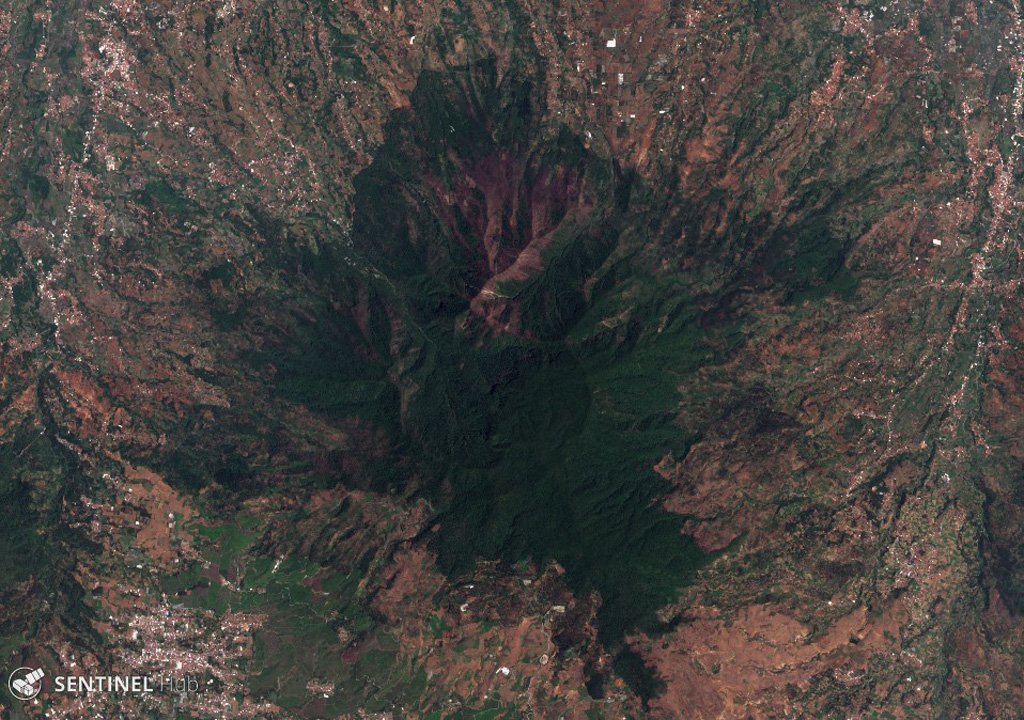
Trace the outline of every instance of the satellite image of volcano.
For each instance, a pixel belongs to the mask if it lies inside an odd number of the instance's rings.
[[[1024,7],[1011,0],[0,0],[0,658],[0,719],[395,720],[720,720],[1021,719],[1024,700]]]

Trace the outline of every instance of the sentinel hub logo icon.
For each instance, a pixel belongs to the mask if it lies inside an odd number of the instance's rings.
[[[42,685],[42,680],[45,674],[42,669],[33,669],[25,667],[20,667],[11,674],[9,678],[9,688],[11,693],[17,698],[24,701],[30,700],[36,697],[40,692]]]

